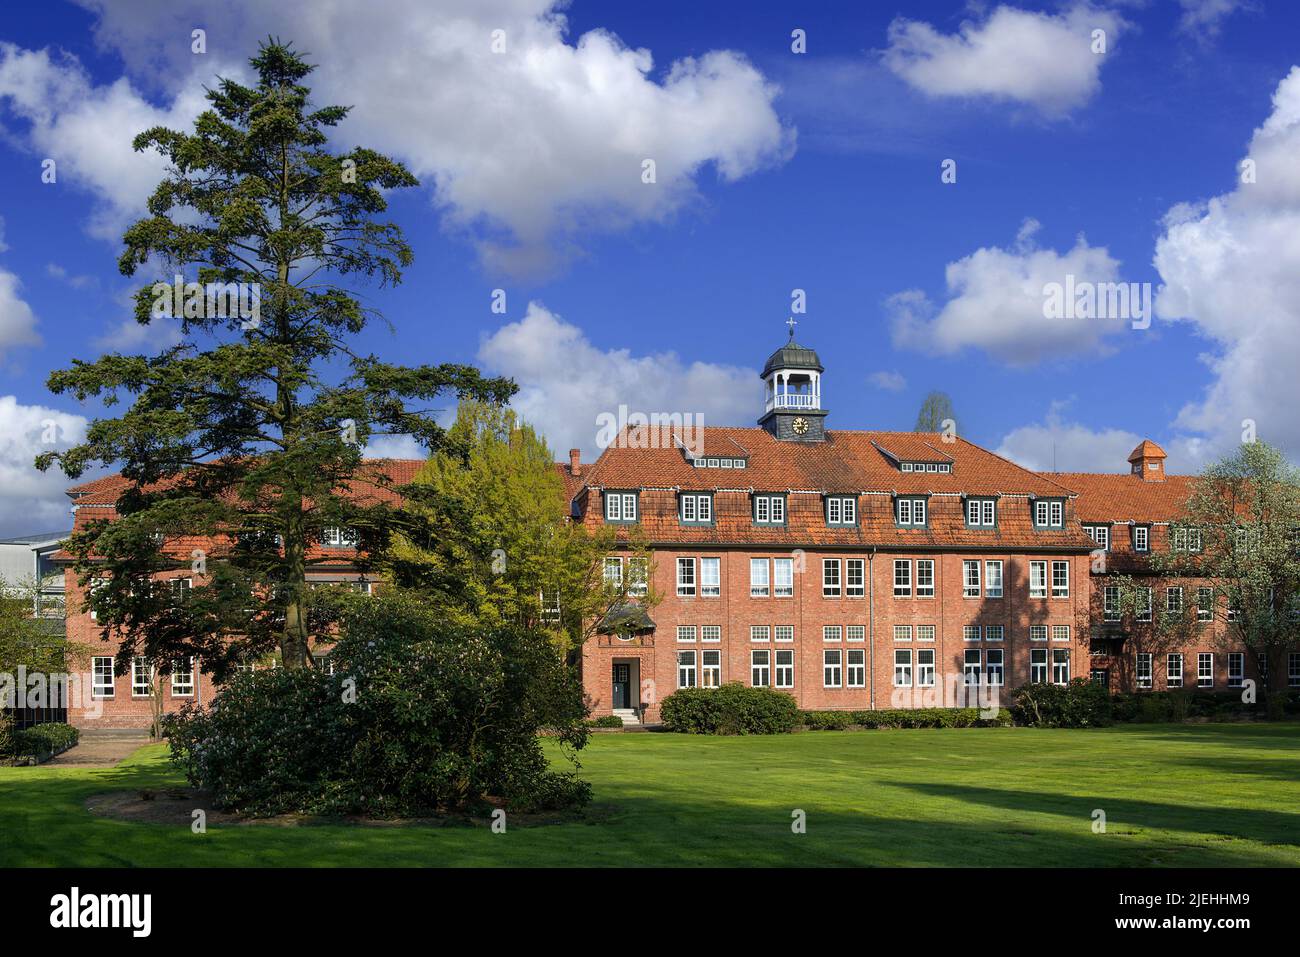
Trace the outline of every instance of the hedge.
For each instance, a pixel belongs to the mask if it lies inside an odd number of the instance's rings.
[[[662,700],[660,713],[663,724],[668,730],[684,733],[730,735],[789,733],[796,726],[799,712],[793,696],[771,688],[747,687],[735,681],[715,689],[697,688],[680,689]]]
[[[0,710],[0,759],[6,759],[15,756],[16,734],[12,717],[6,712]]]
[[[585,722],[587,727],[593,728],[612,729],[616,728],[620,729],[624,727],[624,723],[621,718],[616,715],[606,715]]]
[[[78,743],[79,731],[70,725],[61,723],[47,723],[33,726],[16,733],[17,755],[39,757],[68,748]]]
[[[842,730],[852,728],[934,728],[1009,727],[1012,722],[1010,711],[1000,708],[995,717],[985,717],[979,708],[926,708],[922,709],[892,709],[853,711],[800,711],[800,723],[808,730]]]
[[[1033,683],[1022,686],[1013,693],[1011,712],[1016,724],[1025,726],[1075,728],[1108,726],[1113,722],[1111,697],[1105,687],[1086,678],[1074,678],[1068,685]]]
[[[1113,716],[1116,721],[1130,723],[1160,723],[1177,722],[1189,719],[1228,720],[1256,718],[1265,716],[1265,707],[1262,701],[1252,704],[1243,703],[1240,691],[1211,691],[1192,689],[1162,691],[1145,691],[1113,694],[1112,699]],[[1300,714],[1300,692],[1282,692],[1284,713],[1290,715]]]

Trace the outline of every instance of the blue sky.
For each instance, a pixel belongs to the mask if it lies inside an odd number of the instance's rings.
[[[337,142],[373,145],[409,163],[425,185],[393,197],[391,210],[417,254],[401,288],[364,292],[394,325],[367,333],[368,347],[396,361],[468,361],[520,381],[519,408],[544,430],[558,454],[573,444],[595,453],[595,416],[626,403],[633,410],[699,412],[712,424],[750,424],[762,410],[757,368],[784,337],[794,288],[808,295],[797,338],[821,352],[829,428],[909,428],[928,389],[950,392],[962,435],[1036,467],[1118,472],[1139,437],[1163,443],[1176,470],[1191,470],[1239,440],[1242,420],[1298,457],[1300,382],[1300,155],[1300,13],[1281,0],[1151,0],[1145,3],[574,3],[559,8],[542,0],[221,5],[147,0],[126,12],[85,2],[13,4],[0,27],[0,466],[0,535],[66,525],[62,478],[30,470],[54,420],[64,445],[99,411],[45,391],[48,372],[107,351],[152,351],[169,332],[132,326],[124,300],[133,285],[115,270],[122,227],[136,217],[157,169],[128,147],[146,121],[185,125],[200,105],[200,84],[240,66],[268,32],[293,40],[318,63],[318,100],[356,106]],[[1068,273],[1082,280],[1151,283],[1158,296],[1150,329],[1113,319],[1054,321],[1041,316],[1041,285]],[[656,159],[657,183],[641,183],[642,159]],[[505,29],[505,53],[489,52],[491,30]],[[1257,161],[1257,182],[1242,183],[1242,158]],[[57,183],[41,183],[41,162],[56,160]],[[492,290],[506,290],[506,315],[491,312]],[[956,160],[956,183],[940,182],[944,160]],[[194,27],[205,29],[205,52],[191,51]],[[806,32],[806,53],[792,51],[793,30]],[[1106,52],[1093,51],[1094,29],[1105,30]],[[409,451],[399,439],[375,451]]]

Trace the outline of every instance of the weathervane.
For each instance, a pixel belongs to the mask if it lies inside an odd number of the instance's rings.
[[[789,327],[789,336],[790,340],[793,340],[794,332],[794,328],[797,322],[792,316],[788,318],[786,323]]]

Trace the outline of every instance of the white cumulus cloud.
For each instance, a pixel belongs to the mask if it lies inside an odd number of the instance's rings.
[[[539,428],[557,456],[572,448],[581,448],[586,456],[597,455],[598,415],[618,416],[621,405],[630,413],[700,415],[704,425],[752,425],[761,412],[762,389],[757,370],[698,361],[685,363],[673,352],[634,356],[629,349],[599,349],[581,330],[536,302],[531,302],[522,320],[504,326],[482,342],[477,359],[492,372],[512,377],[521,388],[511,403],[527,422]]]
[[[1097,472],[1125,473],[1131,470],[1126,458],[1144,437],[1126,430],[1111,428],[1094,428],[1078,422],[1068,421],[1065,416],[1066,402],[1052,402],[1041,422],[1018,427],[1004,437],[996,452],[1022,466],[1036,471]]]
[[[899,17],[890,25],[884,63],[913,87],[933,96],[986,97],[1027,104],[1050,116],[1061,115],[1089,100],[1100,88],[1100,70],[1126,23],[1118,14],[1080,2],[1060,14],[1049,14],[1000,5],[982,21],[965,20],[954,35],[941,33],[928,23]],[[1105,31],[1105,52],[1094,52],[1095,30]]]
[[[1272,113],[1254,133],[1246,157],[1254,162],[1253,176],[1240,167],[1236,188],[1199,205],[1181,204],[1169,213],[1153,259],[1163,283],[1156,298],[1156,315],[1163,319],[1187,322],[1211,344],[1204,359],[1214,376],[1202,397],[1182,408],[1175,424],[1200,439],[1207,453],[1226,450],[1242,441],[1243,423],[1252,422],[1263,440],[1281,446],[1294,457],[1300,457],[1300,375],[1300,173],[1300,66],[1293,67],[1274,92]]]
[[[55,466],[45,473],[40,472],[32,465],[36,455],[42,452],[65,448],[84,439],[88,422],[84,417],[37,405],[22,405],[14,395],[0,396],[0,537],[60,530],[71,527],[70,502],[64,493],[67,486],[73,483]]]

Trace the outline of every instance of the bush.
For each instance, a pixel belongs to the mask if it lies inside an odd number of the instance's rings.
[[[695,688],[679,689],[661,702],[661,720],[669,730],[683,733],[728,735],[788,733],[794,729],[798,719],[798,710],[793,696],[771,688],[748,687],[733,681],[715,689]]]
[[[1165,691],[1143,691],[1116,694],[1111,698],[1114,720],[1122,722],[1161,723],[1181,721],[1189,718],[1216,721],[1229,721],[1265,717],[1269,713],[1261,703],[1243,703],[1240,690],[1215,691],[1191,689]],[[1293,692],[1274,693],[1270,696],[1286,714],[1300,712],[1300,695]]]
[[[586,722],[587,726],[593,728],[602,728],[607,729],[616,728],[620,729],[624,727],[624,723],[621,718],[615,715],[606,715]]]
[[[1074,728],[1107,726],[1113,722],[1111,699],[1106,687],[1085,678],[1075,678],[1067,685],[1035,683],[1024,685],[1015,692],[1011,712],[1016,723],[1025,726]]]
[[[979,708],[927,708],[923,709],[889,709],[854,711],[800,711],[800,721],[809,730],[841,730],[849,728],[953,728],[1010,726],[1012,722],[1011,712],[1000,708],[996,717],[985,718]]]
[[[47,723],[33,726],[18,732],[16,736],[16,751],[17,755],[41,757],[74,746],[79,741],[79,731],[70,725],[61,723]]]
[[[582,748],[588,739],[580,684],[541,632],[511,629],[485,634],[460,631],[405,594],[393,593],[353,604],[343,614],[340,639],[332,651],[334,676],[311,669],[272,669],[236,675],[217,695],[210,709],[188,707],[165,720],[173,758],[193,785],[212,789],[216,805],[254,814],[297,812],[328,814],[354,813],[380,817],[479,809],[499,803],[524,812],[583,805],[590,797],[590,785],[549,768],[538,735],[545,728],[570,750]]]
[[[8,759],[15,755],[16,740],[13,720],[11,714],[0,709],[0,760]]]

